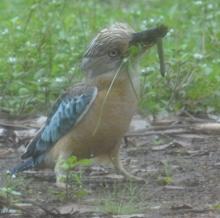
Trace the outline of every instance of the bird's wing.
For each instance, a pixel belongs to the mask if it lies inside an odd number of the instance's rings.
[[[83,85],[78,85],[68,92],[64,94],[58,99],[54,105],[50,114],[49,115],[45,125],[30,143],[27,148],[25,153],[22,156],[22,160],[30,157],[35,158],[46,152],[52,148],[58,140],[68,133],[68,131],[74,127],[84,116],[87,112],[94,101],[96,97],[97,93],[97,87],[90,87]]]

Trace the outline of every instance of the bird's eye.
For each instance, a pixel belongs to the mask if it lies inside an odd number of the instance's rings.
[[[119,53],[120,52],[116,49],[112,50],[110,50],[109,53],[108,53],[110,57],[114,57],[118,55]]]

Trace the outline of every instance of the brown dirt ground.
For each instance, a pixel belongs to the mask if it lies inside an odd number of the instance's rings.
[[[53,171],[33,171],[20,174],[17,178],[12,179],[4,174],[6,170],[18,163],[24,141],[12,136],[15,128],[4,127],[7,131],[7,137],[0,137],[0,209],[0,217],[92,217],[111,217],[126,218],[131,217],[168,218],[172,217],[179,218],[199,218],[203,217],[208,218],[220,217],[220,137],[215,134],[193,133],[175,134],[157,133],[147,136],[139,136],[127,137],[127,143],[123,143],[121,155],[123,164],[131,173],[145,178],[146,183],[133,183],[124,180],[119,176],[115,176],[114,170],[93,165],[87,168],[82,179],[82,188],[78,185],[74,185],[73,189],[78,191],[67,198],[66,191],[55,186],[55,181]],[[20,196],[15,193],[4,195],[4,187],[9,187],[21,194]],[[78,190],[88,192],[83,196],[79,198]],[[192,125],[189,121],[187,125]]]

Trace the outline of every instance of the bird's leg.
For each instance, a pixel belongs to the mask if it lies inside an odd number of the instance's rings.
[[[67,173],[68,173],[63,166],[64,162],[69,156],[69,154],[65,154],[64,153],[60,154],[56,163],[54,171],[55,171],[56,177],[56,184],[57,186],[62,188],[66,188],[66,181],[65,181],[67,177]]]
[[[110,159],[116,170],[120,173],[126,178],[131,181],[140,181],[144,182],[144,179],[133,175],[131,174],[126,170],[124,168],[120,160],[120,157],[119,152],[120,146],[116,146],[116,147],[113,151],[110,156]]]

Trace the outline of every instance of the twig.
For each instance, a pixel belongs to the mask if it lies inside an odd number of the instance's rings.
[[[16,124],[6,122],[2,121],[4,122],[0,121],[0,126],[14,128],[24,129],[28,129],[32,126],[27,126]],[[33,127],[31,128],[35,128],[37,127]]]
[[[125,138],[130,137],[140,137],[152,135],[157,135],[176,134],[188,134],[186,133],[195,134],[213,134],[211,135],[219,134],[220,132],[220,123],[198,123],[200,124],[185,125],[167,126],[158,126],[151,128],[150,127],[147,131],[134,133],[129,133],[125,135]]]
[[[200,124],[196,124],[192,125],[191,130],[197,132],[197,133],[200,132],[210,134],[219,134],[220,132],[220,123],[202,123]]]
[[[26,120],[22,122],[23,121],[15,121],[11,122],[6,120],[1,119],[0,122],[0,126],[12,128],[26,129],[35,128],[33,129],[38,129],[42,126],[41,125],[35,124],[33,124],[35,122],[32,122],[33,123],[31,124],[27,122],[31,122],[31,121]]]
[[[132,133],[126,134],[126,137],[140,137],[152,135],[157,135],[172,134],[182,134],[191,133],[191,131],[190,130],[182,129],[169,129],[167,130],[162,130],[164,131],[158,130],[160,131],[154,130],[156,131],[151,130],[153,131],[148,131],[140,133]]]

